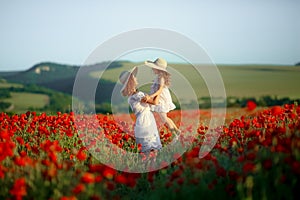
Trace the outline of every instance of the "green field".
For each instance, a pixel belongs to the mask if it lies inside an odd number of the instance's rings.
[[[12,87],[17,88],[21,88],[24,86],[21,84],[14,83],[0,82],[0,88],[8,88]]]
[[[219,68],[224,80],[226,91],[227,89],[228,96],[252,96],[256,97],[264,95],[278,95],[276,96],[281,97],[300,98],[300,92],[299,88],[300,84],[300,68],[293,66],[233,66],[235,67],[227,66],[223,66]]]
[[[3,99],[4,102],[8,102],[12,103],[12,105],[9,109],[8,111],[18,113],[23,113],[27,111],[31,108],[42,108],[49,103],[49,95],[30,93],[22,92],[18,93],[14,92],[10,92],[12,97],[8,99]]]
[[[290,66],[260,65],[218,65],[218,69],[223,80],[227,97],[231,96],[241,98],[253,97],[258,98],[262,96],[276,96],[280,98],[286,97],[293,98],[300,98],[300,92],[299,88],[300,84],[300,67]],[[203,78],[193,67],[192,65],[184,64],[170,64],[169,71],[173,73],[177,71],[185,77],[189,81],[198,97],[199,98],[209,96],[208,90]],[[121,67],[107,70],[103,73],[101,78],[112,81],[118,81],[118,77],[121,71],[129,69],[136,65],[140,65],[142,63],[126,63]],[[180,83],[178,76],[174,76],[172,79],[172,83],[171,90],[175,89],[181,92],[182,95],[189,95],[189,94],[184,85]],[[138,80],[151,81],[154,76],[150,70],[145,68],[140,68],[138,76]],[[97,72],[92,72],[91,76],[95,78],[99,78],[102,71]],[[209,79],[214,77],[205,77]],[[201,70],[203,66],[198,68]]]
[[[292,66],[260,65],[220,65],[216,68],[210,65],[198,65],[199,73],[192,65],[186,64],[174,64],[170,63],[168,70],[172,74],[171,81],[172,83],[170,89],[173,94],[173,101],[182,105],[192,105],[191,102],[198,102],[202,109],[210,107],[211,96],[204,80],[207,79],[214,85],[214,79],[218,74],[222,79],[227,97],[233,97],[228,99],[228,106],[244,106],[247,99],[255,98],[262,106],[287,103],[287,98],[291,102],[300,99],[300,92],[299,88],[300,82],[300,67]],[[0,79],[0,88],[4,89],[8,88],[13,97],[5,100],[13,104],[8,111],[18,113],[27,111],[30,108],[41,108],[48,104],[48,109],[57,110],[57,108],[66,110],[70,109],[73,84],[73,76],[78,68],[59,65],[54,65],[51,70],[39,75],[35,74],[34,68],[28,71],[18,73],[18,76],[8,77],[12,80]],[[120,92],[116,90],[113,91],[121,71],[130,69],[136,66],[141,66],[143,63],[137,63],[121,61],[104,71],[100,69],[102,65],[98,68],[91,68],[89,73],[91,78],[106,80],[102,82],[103,86],[96,95],[96,102],[98,102],[98,108],[102,107],[99,112],[106,112],[107,105],[111,99],[112,92]],[[149,67],[139,67],[138,78],[140,90],[145,92],[149,92],[154,75],[152,71]],[[63,100],[60,95],[55,95],[55,99],[52,94],[56,94],[57,91],[71,95]],[[38,86],[26,86],[25,82],[30,80]],[[213,99],[218,103],[222,103],[223,99]],[[46,91],[38,87],[50,89],[54,91]],[[215,97],[222,93],[214,92]],[[220,89],[220,86],[213,88],[209,89]],[[49,98],[51,95],[51,106]],[[15,89],[10,90],[11,86]],[[280,102],[276,101],[280,98]],[[218,73],[211,73],[213,71]]]

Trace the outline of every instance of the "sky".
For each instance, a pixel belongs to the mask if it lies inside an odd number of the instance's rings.
[[[78,65],[84,63],[88,56],[101,44],[115,36],[128,31],[145,28],[155,28],[171,30],[184,35],[204,48],[213,62],[217,64],[278,64],[293,65],[300,61],[300,0],[211,0],[207,1],[195,0],[180,1],[176,0],[153,1],[133,0],[122,1],[112,0],[108,1],[96,0],[85,1],[81,0],[46,0],[42,1],[36,0],[0,0],[0,71],[17,70],[25,70],[38,63],[47,61],[65,64]],[[133,56],[131,61],[141,61],[145,58]],[[177,60],[168,60],[172,62]]]

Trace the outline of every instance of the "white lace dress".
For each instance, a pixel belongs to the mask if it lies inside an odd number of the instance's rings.
[[[167,113],[171,110],[174,110],[176,107],[174,103],[172,101],[171,95],[169,89],[165,84],[164,82],[164,78],[161,79],[161,83],[159,80],[158,75],[154,80],[153,85],[152,83],[150,94],[152,94],[156,92],[159,88],[160,84],[163,84],[164,86],[160,95],[158,105],[151,105],[151,110],[155,112],[160,112]]]
[[[145,95],[143,92],[138,92],[133,95],[132,95],[128,98],[128,102],[132,110],[136,116],[136,120],[134,130],[135,137],[136,139],[136,143],[142,145],[142,152],[148,152],[152,150],[158,150],[162,148],[160,137],[158,133],[157,125],[154,117],[153,114],[150,109],[150,105],[146,103],[142,103],[141,100]]]

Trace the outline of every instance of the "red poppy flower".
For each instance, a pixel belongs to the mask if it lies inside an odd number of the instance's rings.
[[[237,180],[239,176],[238,173],[232,170],[230,170],[229,172],[228,170],[228,175],[231,180]]]
[[[295,173],[299,175],[300,173],[300,162],[298,161],[294,161],[292,164],[292,168],[294,172]]]
[[[137,181],[141,176],[140,174],[136,173],[129,173],[123,172],[123,174],[126,178],[126,185],[132,188],[134,188],[136,186],[137,182]]]
[[[3,140],[1,141],[6,141],[10,140],[10,135],[8,131],[6,130],[0,130],[0,141]]]
[[[283,113],[283,109],[279,106],[275,106],[271,108],[271,111],[274,116],[275,116],[279,115]]]
[[[78,160],[82,161],[86,160],[87,156],[83,151],[84,150],[79,150],[79,151],[76,156]]]
[[[182,185],[184,183],[184,179],[182,177],[177,180],[177,184]]]
[[[264,160],[262,164],[263,168],[267,170],[271,169],[272,165],[272,160],[270,159],[266,159],[268,160]]]
[[[254,164],[249,162],[250,163],[247,163],[243,165],[243,169],[244,173],[249,173],[254,171],[255,167],[255,165]]]
[[[24,145],[24,141],[22,137],[18,136],[17,138],[16,136],[16,139],[20,145]]]
[[[225,191],[231,196],[234,196],[235,194],[235,186],[233,184],[229,184],[225,187]]]
[[[8,170],[6,168],[1,165],[0,166],[0,179],[3,179],[5,176],[5,172]]]
[[[256,157],[256,154],[252,152],[250,154],[249,152],[246,156],[247,160],[249,160],[254,161]]]
[[[112,182],[106,182],[106,188],[111,191],[115,189],[115,184]]]
[[[85,190],[85,186],[81,183],[79,183],[72,191],[73,193],[78,194],[84,191]]]
[[[169,188],[174,184],[170,181],[168,181],[165,185],[166,188]]]
[[[225,177],[226,175],[226,170],[222,167],[218,167],[216,172],[217,176],[221,177]]]
[[[100,164],[90,164],[89,167],[89,172],[93,173],[96,172],[100,173],[104,167],[104,165]]]
[[[195,158],[199,156],[200,147],[198,146],[195,147],[186,154],[186,155],[188,159]]]
[[[184,172],[180,169],[178,169],[174,171],[171,176],[170,180],[172,181],[177,178],[181,176],[180,175]]]
[[[116,174],[116,170],[109,167],[105,167],[105,169],[103,171],[103,176],[106,178],[111,180],[114,176]]]
[[[103,179],[102,175],[99,175],[95,177],[95,182],[99,183],[99,181],[100,183]]]
[[[125,184],[127,183],[127,179],[123,174],[120,174],[116,175],[114,179],[116,183]]]
[[[151,183],[154,181],[154,177],[157,172],[158,171],[150,171],[152,172],[148,172],[147,180]]]
[[[74,196],[66,197],[68,196],[64,196],[59,199],[61,200],[76,200],[78,199]]]
[[[91,184],[89,183],[94,183],[95,182],[95,178],[94,174],[87,172],[83,174],[80,180],[82,181],[80,182]]]
[[[26,164],[26,159],[22,157],[15,157],[14,162],[16,165],[21,166],[25,166]]]
[[[15,199],[22,199],[22,197],[27,195],[26,186],[26,182],[25,178],[18,178],[20,179],[16,179],[12,188],[10,191],[10,195],[11,194],[17,198]]]

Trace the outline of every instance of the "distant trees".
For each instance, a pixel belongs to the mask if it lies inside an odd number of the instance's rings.
[[[28,108],[28,110],[31,110],[43,112],[56,112],[58,111],[63,112],[67,112],[71,111],[72,99],[71,95],[66,94],[61,92],[59,92],[46,88],[42,87],[32,84],[28,85],[24,85],[24,87],[16,87],[4,88],[0,88],[0,112],[5,110],[11,106],[11,103],[1,101],[1,99],[4,99],[11,98],[11,96],[10,92],[25,92],[39,94],[43,94],[48,95],[50,100],[48,105],[47,105],[42,108]]]
[[[289,97],[285,97],[279,98],[276,96],[271,96],[267,95],[259,98],[249,97],[237,98],[239,97],[227,97],[226,102],[226,107],[244,107],[246,106],[248,101],[250,100],[254,102],[259,106],[266,107],[271,106],[288,104],[292,104],[295,102],[296,102],[300,103],[300,99],[290,99]],[[206,108],[210,108],[211,106],[211,98],[209,97],[203,97],[198,100],[199,104],[199,108],[205,109]]]
[[[11,103],[1,101],[3,99],[10,98],[11,96],[9,90],[10,89],[5,88],[1,88],[0,90],[0,111],[3,110],[4,110],[10,107],[11,105]]]
[[[53,113],[58,111],[63,112],[70,112],[72,109],[72,96],[68,94],[60,92],[46,88],[31,84],[32,85],[25,85],[21,87],[0,88],[0,112],[8,109],[12,104],[8,102],[1,101],[1,100],[11,98],[10,92],[24,92],[33,93],[44,94],[49,96],[49,103],[42,108],[28,108],[28,110],[35,111]],[[271,106],[278,105],[291,104],[296,102],[300,103],[300,99],[291,99],[287,97],[281,98],[276,97],[278,96],[271,96],[267,95],[259,98],[249,97],[227,97],[227,99],[214,99],[214,106],[218,107],[222,107],[226,104],[226,107],[245,107],[250,99],[252,101],[258,106],[266,107]],[[105,100],[99,103],[96,99],[95,103],[94,108],[97,113],[112,113],[111,102],[105,98],[102,98]],[[198,102],[190,102],[192,106],[198,103],[200,109],[211,108],[212,104],[211,101],[213,100],[209,97],[202,97],[198,99]],[[174,97],[174,102],[176,105],[177,109],[180,109],[180,102]],[[99,88],[103,90],[108,88]],[[80,102],[82,100],[76,99]],[[189,107],[186,104],[185,107]]]
[[[11,103],[5,102],[1,102],[0,100],[0,111],[3,110],[4,110],[10,107],[11,105]]]
[[[1,88],[0,91],[0,99],[10,98],[11,97],[9,89],[5,88]]]
[[[10,89],[4,88],[0,88],[0,111],[9,108],[10,105],[11,107],[11,103],[1,101],[1,99],[6,99],[11,97],[9,90]]]

